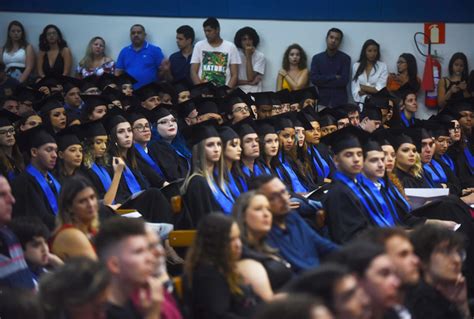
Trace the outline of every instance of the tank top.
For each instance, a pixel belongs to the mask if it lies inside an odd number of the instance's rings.
[[[14,52],[8,52],[5,50],[3,50],[3,55],[2,57],[7,71],[7,73],[9,68],[14,67],[21,68],[25,68],[26,66],[26,51],[24,48],[20,48],[20,49]]]
[[[60,50],[57,55],[52,66],[50,66],[48,57],[47,52],[43,53],[45,54],[43,61],[43,66],[42,66],[44,74],[47,76],[52,75],[62,75],[64,70],[64,60],[62,54],[62,50]]]

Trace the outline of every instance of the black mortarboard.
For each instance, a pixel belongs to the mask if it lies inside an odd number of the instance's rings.
[[[336,125],[337,127],[337,121],[332,115],[328,114],[321,116],[319,122],[321,128],[329,126]]]
[[[199,115],[201,116],[202,115],[211,113],[216,114],[220,114],[219,109],[217,103],[217,99],[213,98],[201,98],[203,97],[194,99],[195,104]]]
[[[33,102],[42,97],[43,96],[36,91],[30,88],[23,85],[19,85],[15,90],[14,94],[20,102],[26,101],[30,101]]]
[[[281,104],[291,104],[292,100],[290,92],[288,89],[284,89],[277,92],[276,91],[276,95]]]
[[[82,85],[82,81],[79,79],[72,77],[65,76],[63,80],[63,90],[64,94],[67,94],[71,89],[76,88],[80,89]]]
[[[117,79],[117,83],[120,87],[125,84],[130,84],[132,85],[138,82],[135,78],[126,72],[124,72],[118,76]]]
[[[105,136],[108,134],[107,133],[102,120],[95,120],[97,121],[93,121],[81,124],[78,129],[78,135],[80,138],[82,140],[86,138],[92,138],[98,136]]]
[[[190,91],[188,82],[186,79],[183,79],[173,82],[174,89],[176,93],[177,94],[178,94],[185,91]]]
[[[367,118],[370,120],[378,121],[382,121],[382,114],[381,109],[375,106],[373,106],[370,104],[366,104],[363,110],[361,115],[361,119]]]
[[[353,148],[362,148],[361,140],[365,139],[368,133],[357,127],[353,126],[348,126],[341,129],[335,131],[321,138],[321,142],[331,147],[335,155],[346,149]]]
[[[145,101],[150,98],[155,96],[159,96],[159,92],[160,88],[158,84],[154,83],[150,83],[140,87],[140,88],[135,91],[136,97],[137,95],[140,100],[141,101]]]
[[[179,117],[184,119],[185,118],[194,110],[197,108],[193,99],[191,99],[184,102],[178,104],[176,107],[178,114]]]
[[[215,88],[214,84],[211,82],[204,82],[206,83],[201,83],[194,86],[190,88],[190,94],[191,98],[206,96],[210,97],[211,96],[213,97],[215,92],[214,88]]]
[[[0,109],[0,127],[10,126],[17,121],[18,121],[22,118],[21,117],[15,114],[4,109]]]
[[[455,124],[451,122],[449,122],[445,123],[439,120],[438,116],[434,116],[429,119],[428,120],[423,122],[423,126],[424,128],[432,133],[433,137],[437,138],[440,136],[450,136],[449,133],[449,129]]]
[[[38,90],[40,88],[44,86],[48,87],[49,88],[55,87],[59,85],[62,85],[62,76],[54,75],[47,75],[34,84],[34,89]]]
[[[464,99],[462,100],[457,102],[450,105],[449,106],[450,112],[456,115],[458,115],[463,111],[473,111],[472,104],[469,99]]]
[[[160,106],[156,108],[151,111],[151,116],[150,121],[153,123],[155,123],[162,118],[167,116],[172,115],[172,114],[169,109],[165,108]]]
[[[219,134],[216,128],[217,124],[215,120],[209,120],[189,127],[189,135],[190,133],[189,139],[190,145],[194,146],[195,145],[208,138],[213,137],[219,137]]]
[[[257,108],[261,106],[268,105],[273,105],[272,98],[272,96],[273,92],[260,92],[258,93],[251,93],[255,101],[255,104]]]
[[[294,124],[290,116],[285,113],[286,114],[280,114],[276,116],[271,117],[270,120],[271,120],[274,127],[277,132],[282,130],[286,128],[294,128]]]
[[[107,87],[103,90],[102,95],[105,97],[110,101],[120,100],[121,98],[123,93],[119,90],[111,87]]]
[[[240,123],[246,121],[241,121],[232,127],[234,130],[239,136],[241,138],[249,134],[256,134],[255,128],[249,123]]]
[[[415,145],[415,144],[412,138],[407,133],[408,129],[386,129],[387,133],[386,137],[395,150],[396,151],[403,144],[407,143]]]
[[[320,117],[316,111],[311,107],[306,107],[302,109],[300,113],[301,113],[306,116],[307,120],[311,122],[316,121],[318,121],[319,123]]]
[[[126,109],[131,108],[142,107],[140,99],[136,96],[135,95],[129,96],[122,94],[120,98],[120,103],[121,101],[122,108]]]
[[[46,114],[50,111],[57,108],[63,108],[64,106],[62,100],[62,96],[59,94],[53,94],[55,95],[48,96],[37,102],[33,105],[34,110],[35,110],[41,114]]]
[[[102,95],[81,95],[81,99],[84,101],[86,109],[87,108],[95,108],[96,106],[103,105],[107,107],[110,103],[111,101],[106,96]]]
[[[302,102],[307,99],[311,99],[315,100],[319,98],[319,95],[316,87],[312,86],[309,86],[309,87],[301,89],[295,92],[300,102]]]
[[[239,103],[243,103],[247,104],[247,103],[242,96],[242,92],[244,95],[245,93],[239,89],[237,89],[225,97],[221,99],[219,105],[223,114],[224,113],[231,115],[232,113],[232,109],[233,105]]]
[[[363,153],[366,154],[367,152],[374,151],[378,151],[382,152],[383,150],[380,143],[377,141],[371,138],[370,138],[366,140],[365,140],[362,145]]]
[[[256,120],[255,123],[255,129],[258,135],[263,138],[265,135],[270,134],[276,134],[276,131],[274,127],[271,122],[271,119],[264,119],[262,120]]]
[[[394,96],[392,96],[386,87],[376,93],[366,99],[365,105],[369,104],[369,102],[372,106],[377,107],[383,109],[387,109],[393,107],[388,104],[390,100],[394,101]]]
[[[224,145],[229,141],[234,139],[239,138],[239,136],[235,130],[230,127],[226,126],[219,126],[217,129],[223,144]]]
[[[121,114],[123,115],[110,115],[112,116],[107,115],[104,120],[104,125],[106,130],[108,134],[111,134],[112,131],[114,127],[115,127],[119,124],[124,122],[128,122],[126,118],[125,117],[125,113]]]
[[[125,115],[125,117],[131,125],[132,127],[134,123],[134,122],[140,119],[148,119],[143,113],[137,112],[131,111],[133,112],[127,112]]]
[[[295,122],[295,128],[296,126],[300,126],[302,127],[306,130],[313,130],[313,127],[310,120],[308,118],[306,113],[298,112],[294,112],[294,116],[295,116],[300,125],[297,125]]]
[[[96,88],[99,89],[99,84],[98,86],[99,78],[98,76],[94,74],[83,79],[80,88],[81,92],[84,92],[92,88]]]
[[[62,151],[66,150],[69,146],[81,144],[79,139],[77,135],[79,133],[79,129],[80,125],[75,125],[73,126],[67,127],[56,134],[56,139],[58,147],[58,151]]]
[[[53,136],[49,133],[43,125],[39,125],[26,131],[21,131],[18,137],[18,142],[22,147],[24,151],[28,151],[32,148],[37,148],[45,144],[50,143],[57,143]]]
[[[105,90],[106,87],[109,87],[109,85],[113,85],[113,84],[117,85],[118,81],[118,77],[110,73],[103,73],[100,77],[97,82],[98,87],[101,91]]]

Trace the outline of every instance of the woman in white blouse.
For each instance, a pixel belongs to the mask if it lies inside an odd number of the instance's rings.
[[[354,64],[352,71],[354,75],[351,85],[353,98],[355,102],[364,102],[367,97],[378,92],[380,90],[386,86],[388,74],[387,65],[380,61],[380,46],[375,40],[369,39],[363,45],[360,56],[359,61]]]

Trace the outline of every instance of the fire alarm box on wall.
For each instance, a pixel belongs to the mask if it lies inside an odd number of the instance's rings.
[[[431,41],[432,44],[445,44],[445,23],[425,23],[424,26],[424,33],[428,36]],[[428,40],[426,36],[424,41],[426,45],[427,43],[428,45]]]

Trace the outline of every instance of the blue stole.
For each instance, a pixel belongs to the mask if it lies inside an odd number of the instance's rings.
[[[386,189],[389,197],[392,201],[396,201],[398,200],[403,203],[407,212],[409,212],[412,210],[411,206],[408,202],[404,197],[394,185],[393,186],[389,180],[388,185],[387,187],[383,179],[379,179],[379,181],[384,189]]]
[[[280,152],[278,156],[281,163],[283,167],[288,174],[291,180],[293,191],[297,193],[304,193],[308,192],[308,191],[300,181],[298,177],[292,168],[290,164],[283,160],[282,152]]]
[[[403,123],[406,128],[409,128],[415,125],[414,117],[411,118],[410,121],[407,119],[405,114],[404,111],[401,111],[400,116]]]
[[[16,176],[14,170],[10,171],[7,174],[7,178],[10,183],[14,180]]]
[[[255,161],[254,163],[253,170],[253,174],[250,170],[246,165],[242,165],[242,172],[248,177],[259,176],[263,174],[264,174],[264,173],[257,163]],[[264,167],[264,169],[265,173],[266,174],[271,175],[271,171],[266,167]]]
[[[29,174],[34,177],[34,178],[40,186],[43,192],[47,198],[49,203],[50,207],[55,215],[57,215],[58,209],[58,205],[56,196],[50,186],[46,178],[42,175],[40,171],[30,164],[26,167],[26,170]],[[58,181],[54,178],[52,174],[48,172],[47,175],[53,183],[53,187],[55,188],[56,194],[60,195],[59,194],[61,187]]]
[[[160,168],[156,163],[144,149],[143,147],[136,143],[134,143],[134,146],[140,155],[150,167],[164,179],[166,180],[166,178]]]
[[[317,149],[314,145],[311,145],[308,149],[308,155],[310,155],[312,159],[314,165],[317,171],[318,175],[319,176],[325,178],[329,177],[330,169],[328,163],[326,162]],[[316,156],[311,156],[313,155],[312,152]],[[322,167],[318,164],[321,163]]]
[[[446,174],[440,164],[433,159],[432,158],[431,162],[423,165],[424,170],[430,175],[432,181],[436,183],[447,183],[447,178]],[[432,166],[428,165],[432,163]]]
[[[445,154],[440,157],[440,158],[444,163],[448,165],[453,172],[455,172],[455,167],[454,162],[449,155]]]
[[[132,194],[134,194],[141,191],[142,190],[136,178],[132,172],[126,164],[123,173],[123,175],[125,179],[127,186],[131,193]]]
[[[382,218],[388,222],[390,226],[395,226],[394,216],[398,216],[395,207],[392,205],[389,207],[386,200],[383,196],[381,192],[371,180],[362,174],[359,174],[357,178],[359,183],[367,188],[369,193],[373,196],[368,197],[372,203],[374,207],[382,208],[383,214]]]
[[[468,163],[468,167],[471,174],[472,175],[474,175],[474,157],[470,151],[468,147],[465,147],[463,151]]]
[[[216,184],[214,180],[211,181],[213,187],[210,187],[214,197],[221,207],[226,215],[230,215],[232,213],[232,209],[234,202],[233,198],[226,194],[231,194],[230,191],[226,185],[224,185],[225,189],[225,192]]]
[[[107,192],[110,187],[112,182],[111,178],[106,169],[102,166],[98,165],[95,163],[93,163],[91,168],[94,173],[98,176],[103,186],[105,191]]]
[[[342,173],[338,171],[334,174],[334,179],[335,179],[341,182],[347,186],[359,200],[361,202],[369,216],[378,226],[385,227],[389,227],[394,226],[393,219],[391,223],[384,218],[385,217],[373,210],[365,198],[370,198],[370,193],[369,195],[362,185],[356,185],[358,182],[351,179]]]

